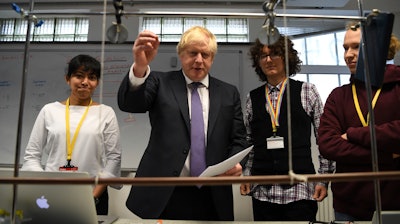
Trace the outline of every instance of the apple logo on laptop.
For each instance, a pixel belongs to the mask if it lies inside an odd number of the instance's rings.
[[[36,200],[36,204],[37,204],[39,208],[44,209],[48,209],[49,207],[49,205],[46,198],[44,197],[46,196],[42,196]]]

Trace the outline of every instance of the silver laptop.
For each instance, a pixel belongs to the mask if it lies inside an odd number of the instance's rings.
[[[80,184],[75,185],[69,184],[19,184],[17,188],[16,210],[22,211],[24,223],[31,224],[43,224],[47,223],[66,224],[105,224],[112,223],[117,218],[105,216],[97,216],[92,191],[92,185]],[[18,176],[23,177],[58,178],[89,178],[88,173],[80,172],[46,172],[20,171]],[[13,184],[0,184],[0,209],[4,209],[11,214],[13,197]],[[0,170],[0,176],[9,177],[13,177],[13,170],[3,170]]]
[[[400,222],[400,211],[381,211],[382,222],[381,224],[399,224]],[[374,212],[373,218],[372,220],[372,224],[380,224],[378,219],[378,216],[377,212]]]

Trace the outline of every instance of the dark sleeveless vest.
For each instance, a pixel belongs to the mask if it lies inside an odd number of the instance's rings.
[[[269,114],[266,110],[265,85],[264,85],[250,92],[252,104],[253,117],[250,123],[254,145],[254,157],[252,169],[252,175],[284,175],[288,174],[288,130],[287,107],[287,91],[284,92],[280,110],[279,123],[279,127],[277,132],[277,136],[284,137],[284,149],[267,149],[267,144],[266,139],[273,135],[272,128],[271,118]],[[311,154],[311,145],[310,141],[312,120],[307,114],[302,105],[301,100],[301,91],[303,82],[289,79],[290,85],[290,89],[292,137],[292,156],[293,172],[300,174],[314,174],[315,172]]]

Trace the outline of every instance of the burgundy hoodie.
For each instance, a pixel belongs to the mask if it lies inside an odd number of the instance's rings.
[[[344,85],[333,90],[326,101],[323,114],[320,121],[318,144],[321,155],[327,159],[336,161],[336,172],[340,173],[351,172],[372,172],[371,142],[369,126],[363,127],[355,107],[351,85],[355,84],[360,107],[366,121],[367,119],[368,108],[365,83],[355,79],[352,74],[350,84]],[[387,65],[384,77],[382,89],[374,109],[376,140],[379,164],[379,171],[400,170],[400,158],[394,159],[396,153],[400,155],[400,66],[392,65]],[[370,221],[375,210],[374,189],[374,181],[353,181],[349,182],[332,182],[333,200],[333,206],[336,212],[341,212],[356,217],[358,221]],[[380,181],[382,210],[400,210],[400,179],[389,181]],[[374,98],[377,88],[372,87],[372,96]],[[346,132],[348,141],[340,137]]]

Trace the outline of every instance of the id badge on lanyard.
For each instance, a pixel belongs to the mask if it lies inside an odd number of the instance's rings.
[[[266,139],[267,143],[267,149],[283,149],[284,147],[284,138],[279,136],[273,136],[271,137],[270,137]]]
[[[273,103],[269,95],[268,85],[266,85],[265,96],[266,94],[266,109],[269,111],[270,115],[271,122],[272,124],[273,136],[269,137],[266,139],[267,145],[267,149],[283,149],[284,147],[284,138],[276,135],[279,125],[279,118],[281,105],[284,91],[286,87],[287,77],[282,83],[277,100],[276,104],[276,108],[274,108]]]
[[[71,165],[71,160],[67,160],[67,164],[63,166],[59,167],[59,171],[78,171],[78,167],[77,167],[73,165]]]

